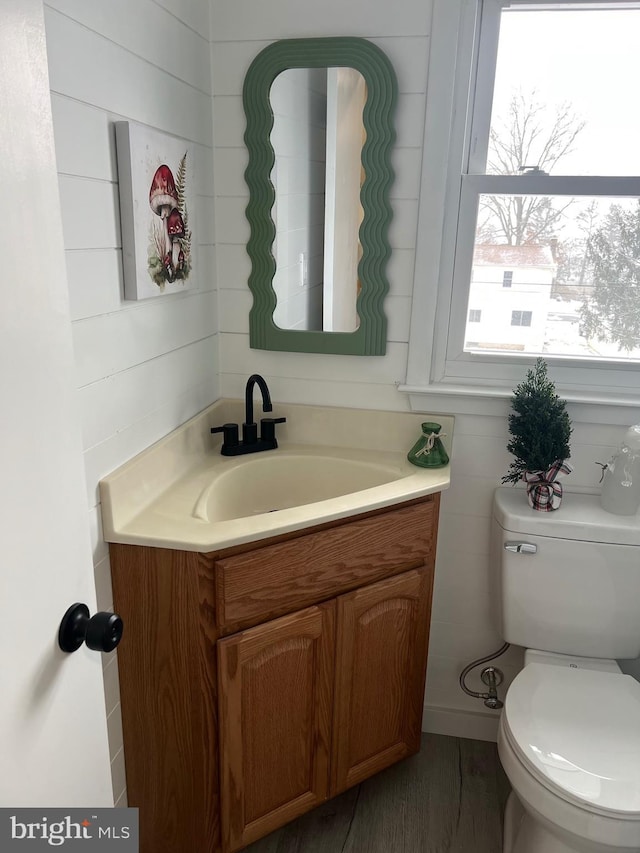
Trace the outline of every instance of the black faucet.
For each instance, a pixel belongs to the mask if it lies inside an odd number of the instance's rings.
[[[258,428],[253,418],[253,393],[256,383],[261,391],[263,412],[272,412],[272,406],[270,393],[266,382],[263,377],[257,374],[252,374],[247,381],[245,392],[245,421],[242,425],[242,441],[239,440],[239,429],[238,424],[228,423],[218,427],[211,428],[211,433],[223,432],[223,443],[221,449],[221,455],[232,456],[274,449],[278,446],[275,434],[275,424],[286,422],[286,418],[262,418],[260,422],[260,434],[258,438]]]
[[[251,444],[257,442],[257,425],[254,421],[253,412],[253,393],[256,383],[260,390],[262,397],[262,404],[263,412],[272,412],[272,406],[269,389],[263,377],[257,374],[252,374],[247,381],[245,391],[245,421],[242,426],[243,438],[244,443]]]

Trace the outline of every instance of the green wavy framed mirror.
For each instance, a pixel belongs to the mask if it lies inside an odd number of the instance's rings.
[[[281,40],[270,45],[257,55],[246,74],[243,92],[249,162],[245,174],[250,198],[245,212],[251,228],[247,249],[252,266],[248,283],[254,299],[249,318],[251,348],[286,351],[362,355],[383,355],[386,349],[387,325],[383,303],[388,290],[386,267],[390,252],[388,233],[392,212],[389,197],[393,176],[390,159],[395,136],[393,116],[397,98],[397,83],[390,61],[376,45],[360,37],[329,38]]]

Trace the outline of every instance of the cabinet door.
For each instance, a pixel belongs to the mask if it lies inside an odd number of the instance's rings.
[[[335,603],[303,610],[221,640],[218,644],[219,666],[222,831],[223,849],[228,853],[241,848],[324,801],[328,796],[330,735],[333,691],[333,671],[335,647]]]
[[[335,702],[332,748],[331,796],[337,794],[397,761],[419,750],[427,654],[431,596],[432,570],[420,568],[358,590],[337,599],[337,642]]]

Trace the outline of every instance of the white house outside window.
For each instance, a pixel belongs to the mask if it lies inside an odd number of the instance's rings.
[[[640,2],[523,2],[519,0],[453,0],[460,18],[452,24],[452,0],[437,0],[434,22],[443,21],[458,33],[457,77],[451,100],[453,119],[441,258],[439,265],[440,286],[431,363],[431,382],[473,385],[504,385],[522,373],[521,357],[546,356],[564,387],[585,386],[630,393],[640,387],[640,144],[640,111],[634,107],[636,86],[640,76]],[[471,306],[482,315],[481,330],[472,316]]]

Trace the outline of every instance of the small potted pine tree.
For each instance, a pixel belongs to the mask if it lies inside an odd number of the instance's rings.
[[[562,496],[562,485],[557,478],[570,472],[572,468],[566,461],[570,456],[569,439],[572,431],[565,401],[559,399],[553,382],[548,378],[546,362],[542,358],[538,358],[533,369],[528,371],[525,380],[516,387],[511,403],[513,411],[509,416],[509,429],[511,436],[507,448],[515,457],[510,465],[508,474],[502,478],[502,482],[515,484],[522,480],[526,481],[528,499],[532,508],[543,511],[551,511],[560,507]]]

